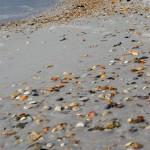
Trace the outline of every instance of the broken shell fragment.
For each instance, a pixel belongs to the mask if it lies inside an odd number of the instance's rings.
[[[127,123],[134,124],[145,122],[144,116],[138,116],[135,118],[129,118],[127,121],[129,122]]]
[[[96,115],[96,112],[92,111],[90,112],[88,112],[87,117],[88,120],[92,120]]]
[[[143,145],[139,143],[135,142],[130,142],[126,144],[125,143],[125,148],[126,146],[127,150],[136,150],[144,148],[143,147]]]
[[[129,50],[128,53],[129,54],[133,55],[134,56],[138,56],[139,54],[140,53],[136,50],[132,49],[133,50]]]
[[[53,133],[58,131],[63,130],[66,128],[67,124],[68,123],[61,123],[57,125],[51,129],[52,134]]]
[[[56,106],[54,110],[58,112],[60,112],[65,108],[61,106],[60,106]]]
[[[21,95],[18,97],[15,98],[18,99],[22,101],[26,101],[28,98],[28,96],[26,95]]]
[[[76,127],[79,128],[84,127],[86,125],[82,122],[80,122],[76,124]]]
[[[40,133],[33,131],[29,134],[29,140],[34,141],[36,141],[41,138],[42,135]]]
[[[112,121],[111,121],[105,124],[104,127],[106,129],[110,129],[119,128],[121,126],[119,121],[114,120]]]

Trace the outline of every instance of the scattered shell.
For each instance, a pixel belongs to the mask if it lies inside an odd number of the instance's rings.
[[[63,147],[67,144],[64,143],[61,143],[60,146]]]
[[[51,148],[55,145],[52,143],[47,143],[46,146],[47,148]]]
[[[23,94],[28,96],[29,95],[32,93],[29,91],[25,91]]]
[[[52,133],[62,130],[64,130],[66,128],[67,124],[68,123],[61,123],[57,125],[53,128],[51,130]]]
[[[140,53],[136,50],[132,50],[134,49],[130,50],[129,49],[128,54],[130,54],[134,56],[138,56],[139,54]]]
[[[143,66],[140,66],[136,67],[130,70],[133,72],[137,73],[145,70],[145,67]]]
[[[40,133],[33,131],[29,134],[29,139],[32,141],[36,141],[42,137],[41,133]]]
[[[146,76],[149,77],[150,77],[150,72],[146,72]]]
[[[52,82],[53,81],[57,81],[60,80],[60,77],[58,76],[55,76],[51,77]]]
[[[88,112],[87,117],[88,120],[92,120],[96,115],[96,112],[92,111],[90,112]]]
[[[135,142],[130,142],[126,144],[125,143],[125,148],[126,146],[127,150],[136,150],[144,148],[143,147],[143,145],[139,143]]]
[[[10,97],[12,98],[10,99],[16,99],[16,96],[17,98],[20,94],[20,93],[16,91],[17,92],[12,93]]]
[[[56,106],[54,110],[58,112],[61,112],[64,108],[61,106]]]
[[[105,124],[104,127],[106,129],[110,129],[119,128],[121,126],[119,121],[114,120],[112,121],[111,121]]]
[[[77,111],[79,108],[80,104],[76,102],[73,102],[69,104],[69,108],[74,111]]]
[[[16,132],[11,130],[9,130],[2,132],[2,135],[7,136],[11,136],[16,134]]]
[[[77,129],[78,128],[83,127],[86,125],[82,122],[80,122],[76,124]]]
[[[144,116],[138,116],[135,118],[130,118],[126,121],[128,121],[128,123],[133,124],[145,122]]]
[[[15,99],[18,99],[22,101],[26,101],[28,98],[28,96],[26,95],[21,95]]]
[[[80,98],[79,99],[79,100],[85,102],[89,100],[89,98],[87,97],[82,97]]]

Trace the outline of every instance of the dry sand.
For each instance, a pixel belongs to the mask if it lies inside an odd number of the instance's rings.
[[[11,26],[8,31],[1,29],[0,38],[0,139],[0,149],[5,150],[42,150],[40,149],[53,150],[136,150],[140,149],[145,150],[149,150],[150,142],[150,95],[149,91],[150,87],[150,71],[149,67],[150,63],[149,57],[150,53],[150,14],[147,9],[141,9],[140,12],[136,13],[139,7],[133,11],[127,7],[120,8],[121,14],[113,11],[113,15],[95,13],[91,16],[86,16],[79,18],[72,17],[68,23],[48,24],[44,27],[40,28],[34,25],[37,30],[33,32],[32,27],[27,25],[25,29],[21,28],[20,32],[10,32]]]

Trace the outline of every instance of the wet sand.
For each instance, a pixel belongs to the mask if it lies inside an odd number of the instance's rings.
[[[25,29],[21,29],[20,32],[12,32],[1,29],[0,40],[0,111],[0,149],[5,150],[18,150],[22,149],[37,150],[46,149],[59,150],[135,150],[140,149],[145,150],[149,150],[150,129],[149,104],[150,96],[149,92],[150,86],[150,71],[149,67],[150,63],[149,57],[150,53],[150,13],[145,9],[140,9],[140,12],[136,13],[138,8],[133,11],[126,9],[118,10],[122,13],[115,13],[113,10],[111,15],[96,11],[91,15],[78,18],[72,17],[69,22],[51,23],[42,24],[43,28],[35,26],[36,30],[31,27]]]

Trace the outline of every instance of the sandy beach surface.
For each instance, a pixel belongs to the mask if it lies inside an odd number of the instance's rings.
[[[20,30],[11,32],[11,26],[8,30],[1,28],[0,33],[0,150],[83,150],[149,150],[150,144],[150,42],[150,14],[147,8],[141,9],[145,6],[141,5],[135,11],[131,11],[126,7],[119,8],[119,12],[112,12],[112,14],[105,13],[99,14],[96,10],[94,14],[86,16],[78,15],[66,22],[56,23],[47,23],[44,27],[40,28],[35,25],[34,28],[30,26]],[[127,1],[124,6],[128,5]],[[80,8],[85,6],[80,5]]]

